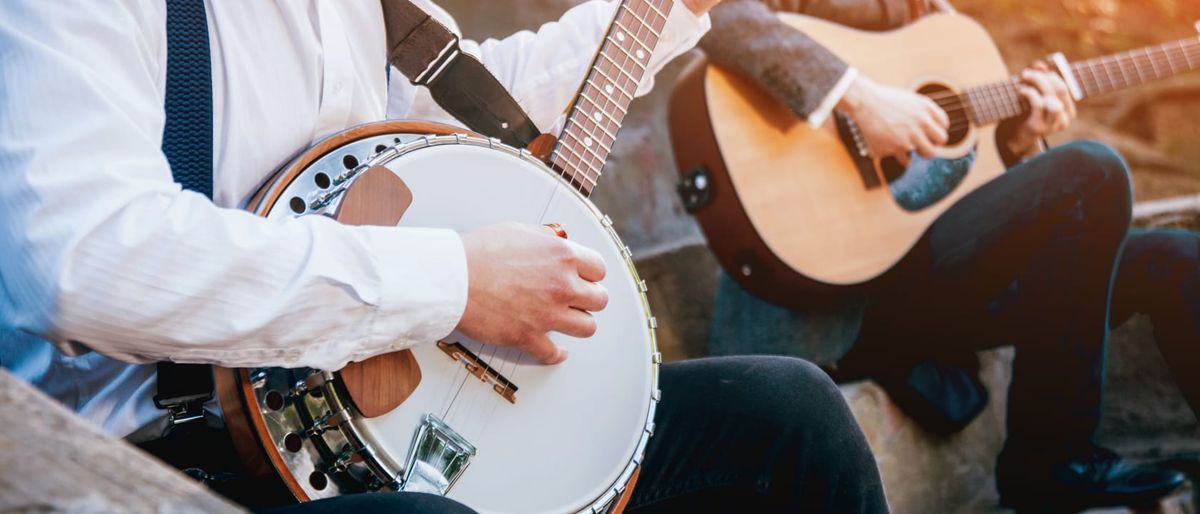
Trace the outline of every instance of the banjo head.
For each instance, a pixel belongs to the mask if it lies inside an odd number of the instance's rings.
[[[317,498],[362,491],[399,489],[443,493],[481,512],[599,512],[609,508],[624,491],[642,458],[658,400],[657,381],[658,355],[644,284],[637,276],[628,248],[621,243],[607,217],[566,181],[531,155],[491,140],[463,134],[433,135],[413,134],[431,126],[404,122],[384,122],[355,128],[313,148],[288,166],[251,201],[252,211],[284,224],[296,216],[336,213],[342,192],[360,172],[382,165],[401,179],[413,196],[399,226],[465,230],[506,220],[532,224],[560,223],[574,241],[601,253],[609,270],[602,283],[611,296],[607,309],[595,314],[599,330],[586,340],[553,333],[550,338],[567,349],[570,357],[560,365],[544,366],[515,349],[485,345],[457,333],[410,348],[420,370],[420,383],[400,406],[378,417],[366,418],[354,406],[336,372],[261,368],[242,372],[242,392],[256,408],[246,409],[255,420],[270,459],[297,496]]]

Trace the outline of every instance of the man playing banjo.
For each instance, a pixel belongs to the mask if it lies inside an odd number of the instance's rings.
[[[597,330],[590,313],[604,309],[608,293],[596,283],[606,270],[596,253],[543,227],[513,224],[487,226],[464,233],[435,229],[345,226],[316,215],[273,224],[239,209],[277,165],[312,142],[349,127],[389,116],[446,120],[447,115],[395,70],[385,71],[384,26],[379,1],[228,2],[130,0],[117,2],[0,2],[0,171],[0,364],[46,391],[107,432],[155,450],[160,456],[208,478],[223,474],[221,434],[187,440],[164,438],[167,413],[155,406],[156,360],[231,366],[308,367],[331,370],[369,357],[432,342],[457,329],[482,341],[520,349],[549,366],[569,357],[545,335],[551,331],[585,338]],[[629,509],[641,512],[708,510],[882,512],[887,510],[874,460],[836,387],[816,367],[795,359],[747,357],[664,364],[659,377],[663,398]],[[480,57],[542,130],[550,129],[577,89],[616,3],[590,0],[537,31],[479,44],[463,41],[464,50]],[[205,15],[211,37],[213,148],[212,200],[176,185],[163,151],[168,9],[182,6]],[[718,0],[679,0],[672,10],[648,71],[652,73],[695,42],[709,26],[705,12]],[[288,511],[378,510],[457,511],[465,507],[439,496],[399,493],[354,495],[282,509]],[[428,1],[417,4],[451,27],[449,15]],[[234,499],[254,505],[253,490]]]

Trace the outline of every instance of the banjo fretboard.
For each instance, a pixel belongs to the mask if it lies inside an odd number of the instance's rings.
[[[623,0],[617,9],[615,18],[606,35],[574,103],[568,111],[566,122],[549,159],[551,165],[585,195],[589,195],[595,186],[614,143],[617,133],[638,88],[667,19],[673,0]]]

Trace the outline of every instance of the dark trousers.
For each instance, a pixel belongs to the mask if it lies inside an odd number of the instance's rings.
[[[656,431],[649,443],[639,480],[626,512],[641,514],[668,512],[751,512],[880,513],[888,511],[876,463],[838,388],[819,368],[799,359],[784,357],[725,357],[664,364],[659,375],[662,398],[656,417]],[[442,497],[406,493],[355,495],[259,511],[264,512],[309,514],[331,512],[470,513],[469,509]],[[202,450],[188,459],[204,459],[231,452],[229,448]],[[202,465],[177,460],[185,455],[171,453],[169,463],[182,468]]]
[[[838,366],[872,375],[883,369],[901,370],[929,356],[1015,344],[1017,349],[1009,395],[1007,453],[1024,461],[1055,461],[1091,451],[1090,440],[1099,416],[1111,287],[1115,268],[1130,222],[1131,194],[1127,169],[1121,159],[1107,147],[1093,142],[1077,142],[1058,147],[1016,167],[968,195],[939,217],[907,257],[879,280],[868,304],[858,341]]]
[[[1154,337],[1158,347],[1193,411],[1200,414],[1200,348],[1200,234],[1178,230],[1134,230],[1128,237],[1119,268],[1114,291],[1111,325],[1115,327],[1129,319],[1134,313],[1141,313],[1149,316],[1154,328]]]

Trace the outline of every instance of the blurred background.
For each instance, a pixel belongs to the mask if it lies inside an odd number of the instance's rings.
[[[718,268],[701,233],[675,194],[676,171],[666,123],[667,104],[677,73],[699,56],[694,52],[679,59],[658,75],[655,91],[634,103],[593,199],[613,219],[620,234],[633,251],[641,274],[650,285],[651,306],[659,320],[660,347],[668,361],[707,355],[707,341]],[[868,382],[843,385],[843,391],[876,454],[893,509],[899,514],[941,512],[998,513],[991,471],[1004,437],[1004,410],[1012,356],[1011,348],[980,353],[982,376],[992,397],[989,407],[965,430],[950,437],[935,437],[920,429],[892,404],[883,390]],[[1200,0],[951,0],[960,13],[976,18],[990,33],[1013,71],[1058,50],[1071,59],[1082,59],[1196,35],[1195,22],[1200,19]],[[1136,197],[1142,210],[1171,199],[1200,195],[1200,76],[1200,72],[1088,100],[1080,106],[1080,118],[1067,133],[1054,137],[1051,144],[1078,138],[1098,139],[1120,150],[1133,168]],[[1103,421],[1097,439],[1102,443],[1136,459],[1169,463],[1200,476],[1200,440],[1197,421],[1178,392],[1153,342],[1149,320],[1136,317],[1112,335]],[[580,0],[437,0],[459,20],[466,37],[499,37],[555,19]],[[819,362],[837,358],[844,349],[798,343],[790,352]],[[1191,491],[1182,492],[1156,512],[1197,513]],[[1167,219],[1168,223],[1199,229],[1196,215]],[[1200,200],[1191,199],[1190,213],[1200,212]]]

